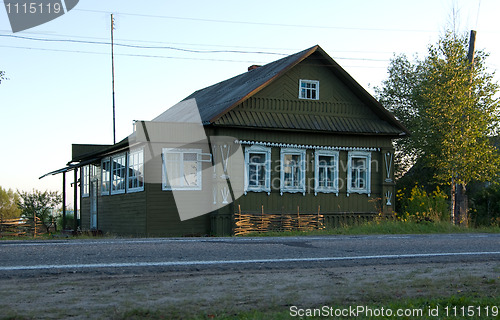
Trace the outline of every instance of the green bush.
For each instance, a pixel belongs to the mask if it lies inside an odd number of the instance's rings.
[[[398,220],[404,221],[421,222],[426,221],[430,222],[449,221],[449,212],[447,199],[447,195],[437,187],[435,191],[427,193],[422,186],[415,185],[407,195],[404,189],[398,190],[397,197],[399,213],[395,213]]]
[[[471,205],[470,214],[471,224],[474,226],[495,226],[500,227],[500,184],[496,183],[480,190],[471,196],[470,207]]]

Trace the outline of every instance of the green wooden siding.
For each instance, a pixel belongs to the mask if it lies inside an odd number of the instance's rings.
[[[294,100],[298,99],[299,91],[299,79],[312,80],[320,80],[319,101],[336,102],[343,102],[350,103],[354,105],[363,105],[359,98],[341,81],[334,74],[331,69],[331,66],[326,64],[319,53],[315,53],[300,63],[255,95],[257,97],[277,98],[281,100]],[[302,100],[305,101],[312,101],[310,100]]]
[[[98,181],[97,200],[97,229],[107,233],[121,235],[129,235],[142,236],[146,235],[146,218],[145,214],[146,202],[146,197],[144,191],[135,192],[123,194],[105,195],[101,195],[101,175],[100,164],[96,164],[96,173]],[[81,227],[82,230],[90,230],[90,197],[80,197]]]
[[[98,197],[98,229],[112,234],[142,236],[146,235],[146,217],[145,213],[146,201],[145,192],[138,192],[115,195],[103,196]]]
[[[306,170],[306,194],[298,193],[286,193],[280,194],[280,173],[279,168],[280,152],[280,148],[271,148],[271,154],[272,167],[271,178],[272,190],[269,196],[264,192],[250,192],[238,199],[235,203],[236,209],[240,204],[242,212],[261,212],[262,206],[264,206],[264,212],[273,213],[297,213],[298,208],[301,213],[317,213],[319,207],[321,212],[332,212],[339,213],[344,212],[353,213],[376,212],[376,199],[382,198],[381,169],[381,152],[372,152],[371,181],[371,195],[351,193],[347,197],[347,151],[339,151],[339,177],[341,182],[338,196],[332,193],[319,193],[315,196],[314,187],[314,168],[311,162],[314,158],[314,151],[309,149],[306,152],[307,163]]]
[[[80,226],[81,230],[86,231],[90,229],[90,201],[89,197],[81,197],[80,195],[80,209],[79,207],[80,213]],[[79,188],[78,193],[81,189]]]
[[[146,188],[147,206],[146,204],[147,220],[147,234],[150,236],[174,236],[197,235],[208,235],[210,232],[210,217],[207,215],[183,221],[180,220],[174,197],[172,191],[162,190],[162,183],[147,183]],[[149,160],[146,166],[146,170],[150,175],[155,174],[161,177],[162,171],[162,161],[161,156],[156,156]],[[201,191],[177,191],[191,198],[191,201],[200,201]],[[146,181],[154,181],[151,178]],[[161,178],[156,180],[161,182]]]

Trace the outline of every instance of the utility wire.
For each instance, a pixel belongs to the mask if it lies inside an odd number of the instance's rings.
[[[196,53],[233,53],[256,54],[269,54],[274,55],[287,56],[288,54],[274,52],[252,51],[228,50],[197,50],[182,48],[167,46],[147,46],[113,43],[116,46],[139,49],[166,49],[185,52]],[[5,37],[26,40],[48,42],[57,42],[74,43],[83,44],[106,45],[110,45],[110,42],[76,40],[70,39],[52,39],[28,37],[13,35],[4,35],[0,34],[0,37]],[[334,57],[335,59],[342,60],[374,61],[383,62],[387,62],[391,60],[385,59],[364,58],[342,57]],[[151,55],[126,54],[129,56],[144,57],[161,57],[163,56]],[[90,53],[92,52],[76,51],[80,53]],[[232,61],[230,60],[216,60],[217,61]],[[11,47],[14,48],[22,48],[20,47]],[[1,46],[5,48],[9,46]],[[171,56],[166,58],[172,58]],[[66,50],[68,52],[72,52],[67,50]]]
[[[172,56],[153,55],[143,54],[135,54],[115,53],[116,56],[118,56],[148,58],[175,59],[185,60],[206,61],[229,62],[243,63],[258,64],[263,64],[260,62],[245,60],[220,59],[214,58],[196,58],[192,57]],[[27,47],[23,46],[18,46],[0,45],[1,48],[7,48],[20,49],[33,50],[48,51],[57,52],[74,53],[87,54],[106,55],[110,54],[107,52],[97,52],[93,51],[73,50],[60,49]],[[384,66],[345,66],[351,68],[387,68]],[[335,57],[336,60],[344,59],[348,60],[373,61],[375,60],[359,58],[361,59],[351,58]],[[391,60],[376,60],[374,61],[386,62]]]
[[[115,46],[125,47],[129,48],[146,49],[164,49],[180,51],[184,52],[197,53],[227,53],[250,54],[262,54],[277,55],[286,56],[287,54],[273,52],[257,51],[226,50],[197,50],[167,46],[147,46],[137,45],[118,43],[114,43]],[[59,42],[72,43],[85,44],[106,45],[110,45],[110,42],[102,41],[90,41],[67,39],[54,39],[38,38],[21,36],[13,35],[4,35],[0,34],[0,37],[5,37],[28,40],[48,42]]]
[[[131,42],[147,43],[166,44],[172,45],[191,46],[212,47],[229,48],[248,49],[261,50],[281,50],[288,51],[293,53],[304,49],[302,48],[265,47],[244,46],[230,45],[215,44],[197,43],[175,42],[156,41],[152,40],[135,39],[117,38],[118,41]],[[99,37],[79,36],[75,35],[55,34],[49,33],[27,32],[23,33],[26,34],[31,34],[44,36],[57,37],[66,37],[82,39],[89,39],[106,40],[109,38]],[[335,50],[336,53],[354,53],[377,54],[393,54],[393,51],[380,51],[358,50]],[[10,31],[6,30],[0,30],[0,32],[5,32],[5,35],[10,35]]]
[[[404,32],[433,32],[430,30],[422,30],[400,29],[378,28],[347,27],[314,25],[285,24],[260,22],[244,21],[213,19],[199,18],[185,17],[171,16],[157,15],[133,13],[119,12],[114,12],[118,15],[129,16],[166,19],[206,22],[217,23],[240,24],[252,25],[269,26],[277,27],[296,28],[303,28],[326,29],[348,30],[367,31],[381,31]],[[77,9],[73,9],[76,11],[95,13],[104,13],[108,14],[111,12],[99,10]]]

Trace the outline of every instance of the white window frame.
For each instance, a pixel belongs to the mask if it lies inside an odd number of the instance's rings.
[[[127,155],[127,182],[126,184],[127,192],[133,193],[134,192],[139,192],[144,190],[144,148],[139,148],[141,149],[131,150]],[[135,181],[137,186],[131,188],[129,183]],[[135,160],[138,160],[137,164]]]
[[[127,153],[122,153],[111,156],[110,191],[112,195],[125,193],[126,189],[127,179]],[[121,168],[116,168],[115,164],[117,159],[122,158],[123,156],[123,163]],[[115,178],[119,176],[114,173],[119,171],[118,170],[123,170],[123,177]],[[119,189],[117,185],[121,187]]]
[[[299,82],[299,99],[314,100],[319,100],[319,96],[320,82],[317,80],[312,80],[300,79]],[[315,88],[304,88],[304,90],[312,92],[313,91],[315,91],[315,98],[311,98],[307,97],[307,94],[303,96],[303,91],[302,84],[309,85],[313,84],[317,87]]]
[[[282,148],[280,154],[280,192],[282,196],[284,192],[293,193],[303,193],[305,196],[306,188],[305,184],[306,168],[306,149],[288,148]],[[299,187],[293,187],[285,186],[285,168],[284,161],[285,155],[300,155],[299,166],[299,171],[300,175],[299,180]]]
[[[338,197],[339,191],[338,183],[339,169],[339,152],[330,150],[315,150],[315,196],[318,192],[325,193],[335,193]],[[334,157],[333,172],[334,177],[333,178],[333,187],[328,187],[320,186],[320,167],[324,167],[320,164],[319,157],[321,156]],[[330,166],[327,167],[331,168]]]
[[[245,177],[244,181],[245,185],[244,192],[246,195],[248,191],[257,192],[267,192],[269,196],[271,189],[271,148],[259,145],[253,145],[250,147],[245,148]],[[265,164],[264,162],[265,170],[265,186],[250,186],[249,180],[250,166],[250,154],[265,154]]]
[[[108,157],[101,160],[101,195],[110,195],[111,183],[111,159]],[[107,162],[107,170],[105,170],[105,165]]]
[[[90,165],[86,165],[81,167],[81,196],[84,197],[89,197],[90,185]]]
[[[366,194],[370,197],[371,191],[371,152],[355,151],[348,152],[347,181],[347,197],[351,193]],[[352,164],[353,158],[361,158],[365,159],[366,169],[365,167],[366,175],[366,182],[364,188],[352,188],[352,169],[353,171]]]
[[[202,150],[200,149],[191,149],[169,148],[162,148],[162,190],[166,191],[175,190],[202,190],[202,162],[204,162]],[[197,178],[198,184],[195,186],[176,186],[172,187],[167,184],[166,153],[181,153],[181,159],[183,159],[183,153],[197,153]],[[181,172],[184,170],[183,165],[183,161],[180,161],[179,164]]]

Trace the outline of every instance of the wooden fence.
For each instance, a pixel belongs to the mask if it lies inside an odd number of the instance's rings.
[[[22,218],[6,219],[0,220],[0,237],[13,236],[20,236],[25,235],[37,237],[35,236],[39,234],[45,233],[46,229],[44,225],[38,217],[36,219],[36,223],[34,223],[33,219]]]
[[[245,211],[243,214],[240,206],[238,206],[238,211],[234,215],[234,222],[233,235],[243,235],[254,232],[262,233],[272,231],[300,231],[319,230],[327,228],[335,228],[358,225],[371,221],[379,215],[375,212],[366,212],[362,213],[346,212],[321,212],[319,205],[316,213],[300,213],[300,207],[297,208],[297,213],[265,213],[263,205],[260,212],[251,212]]]
[[[243,235],[254,232],[263,232],[276,231],[280,232],[285,231],[307,231],[317,229],[324,229],[324,216],[320,214],[301,214],[298,208],[297,214],[274,214],[264,213],[263,207],[261,213],[242,213],[240,207],[238,211],[234,216],[235,227],[234,228],[234,235]]]

